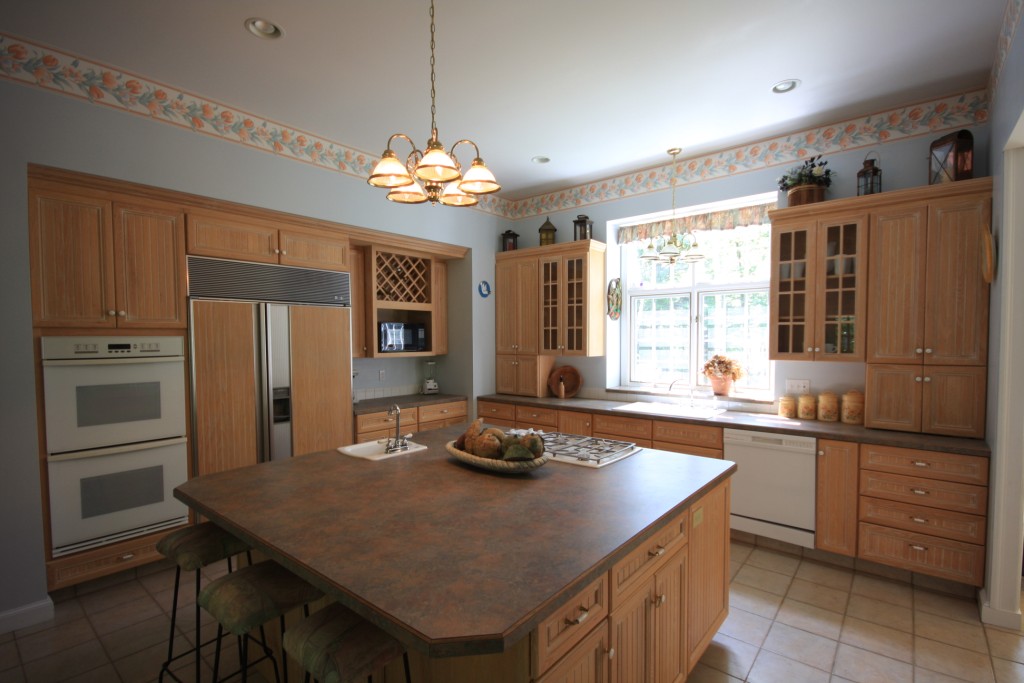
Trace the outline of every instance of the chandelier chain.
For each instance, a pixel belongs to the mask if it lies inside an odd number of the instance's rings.
[[[433,0],[431,0],[429,13],[430,15],[430,75],[431,87],[430,91],[431,103],[431,135],[433,136],[436,131],[436,112],[435,67],[435,13]]]

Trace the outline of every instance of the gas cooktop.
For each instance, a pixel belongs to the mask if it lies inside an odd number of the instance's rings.
[[[604,467],[641,450],[634,443],[594,437],[554,432],[556,433],[541,433],[545,446],[545,451],[551,454],[551,461],[591,467]]]

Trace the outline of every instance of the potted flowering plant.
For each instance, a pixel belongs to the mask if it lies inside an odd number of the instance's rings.
[[[722,355],[716,354],[706,362],[703,368],[703,374],[710,380],[714,394],[725,396],[730,394],[732,382],[743,377],[745,373],[739,362]]]
[[[787,191],[790,207],[824,200],[824,190],[831,185],[833,171],[827,168],[828,161],[821,161],[821,154],[804,161],[802,166],[792,168],[778,179],[779,190]]]

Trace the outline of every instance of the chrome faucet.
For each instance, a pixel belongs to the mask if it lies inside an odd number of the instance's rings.
[[[667,392],[671,394],[674,385],[678,382],[685,381],[689,381],[685,378],[677,378],[670,383],[668,387]],[[693,406],[693,389],[691,386],[689,390],[690,400],[690,405]]]
[[[385,448],[385,452],[389,454],[409,449],[408,448],[408,443],[405,437],[401,435],[400,417],[401,409],[396,403],[387,409],[387,418],[390,419],[393,417],[395,422],[395,437],[388,439]]]

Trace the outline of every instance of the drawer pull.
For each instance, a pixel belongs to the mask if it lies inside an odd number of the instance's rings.
[[[910,489],[910,490],[912,494],[924,496],[929,494],[929,491],[928,491],[924,489],[917,488],[914,488]]]
[[[610,648],[607,653],[607,656],[609,660],[613,659],[615,655],[615,650],[614,648]]]
[[[134,559],[135,555],[134,553],[129,552],[124,554],[120,557],[121,562],[122,561],[128,561]]]
[[[927,551],[928,549],[927,547],[917,544],[910,544],[909,547],[914,550],[921,551]]]
[[[449,410],[447,409],[443,409],[439,412],[441,412],[441,414],[445,414],[449,413]]]
[[[659,545],[655,550],[649,550],[648,554],[650,558],[655,558],[660,557],[664,555],[666,551],[665,547]]]
[[[660,607],[667,602],[667,594],[662,594],[656,597],[655,603],[655,607]]]
[[[582,624],[587,618],[589,614],[587,608],[581,606],[579,609],[581,613],[579,616],[574,619],[570,619],[566,618],[564,623],[568,626],[573,626]]]
[[[917,517],[910,517],[911,521],[912,521],[919,524],[927,524],[928,522],[929,521],[925,518]]]
[[[920,467],[925,468],[930,467],[931,463],[925,461],[917,460],[913,460],[912,463],[915,467]]]

